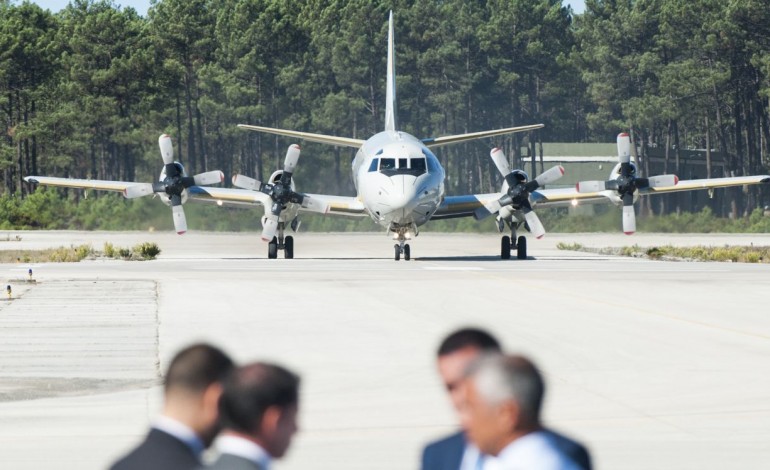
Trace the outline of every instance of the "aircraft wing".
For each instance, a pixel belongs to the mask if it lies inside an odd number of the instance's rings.
[[[272,204],[272,200],[268,194],[258,191],[234,188],[221,188],[196,186],[188,189],[188,193],[192,199],[238,205],[251,205],[260,204],[268,209]],[[309,202],[308,207],[300,208],[300,211],[328,214],[354,216],[367,216],[364,205],[355,197],[338,196],[303,193]]]
[[[431,148],[466,141],[514,133],[530,131],[544,127],[544,124],[537,124],[533,125],[515,127],[464,134],[424,139],[421,140],[426,146]]]
[[[60,187],[86,189],[105,190],[110,191],[123,192],[129,187],[134,185],[143,184],[136,182],[110,181],[104,180],[78,179],[55,177],[35,176],[28,176],[23,179],[29,183]]]
[[[647,188],[644,190],[639,190],[641,194],[680,192],[681,191],[730,187],[747,185],[762,184],[770,184],[770,175],[757,175],[755,176],[747,176],[718,178],[687,180],[680,180],[675,186],[665,187]]]
[[[237,124],[239,128],[260,132],[291,137],[314,142],[346,147],[359,148],[364,144],[365,140],[334,136],[296,131],[241,124]]]
[[[770,175],[758,175],[754,176],[746,176],[688,180],[679,180],[675,186],[647,188],[638,190],[640,195],[661,194],[685,191],[731,187],[760,184],[770,184]],[[538,190],[531,193],[532,206],[545,207],[563,207],[576,204],[595,204],[609,201],[608,196],[612,191],[580,193],[574,188],[559,188]]]
[[[464,217],[472,217],[475,210],[480,207],[484,206],[485,203],[494,199],[498,199],[501,195],[500,193],[489,193],[485,194],[468,195],[454,196],[446,196],[430,220],[437,220]]]
[[[447,196],[431,218],[431,220],[465,217],[472,217],[476,209],[483,207],[486,203],[500,198],[504,193],[486,193],[473,195]],[[530,196],[533,206],[544,207],[565,207],[573,204],[573,200],[586,203],[594,203],[609,202],[608,198],[601,193],[579,193],[573,188],[560,188],[556,189],[544,189],[532,192]]]

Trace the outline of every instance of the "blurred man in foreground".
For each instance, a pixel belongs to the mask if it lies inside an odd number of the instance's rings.
[[[485,353],[499,353],[501,350],[499,342],[490,334],[483,330],[475,328],[463,328],[452,333],[445,338],[440,345],[437,352],[437,367],[443,383],[448,393],[455,411],[459,414],[463,399],[460,386],[464,378],[465,371],[472,362]],[[478,470],[483,463],[483,457],[479,452],[475,445],[469,443],[461,430],[446,437],[429,444],[425,447],[422,457],[422,470]]]
[[[477,446],[482,454],[489,456],[483,466],[484,470],[577,470],[591,467],[587,451],[577,443],[544,429],[541,424],[540,413],[545,387],[541,374],[532,362],[522,356],[487,355],[476,360],[468,370],[463,384],[464,406],[462,415],[463,425],[469,440]]]
[[[269,470],[272,460],[284,456],[298,427],[297,422],[300,377],[277,365],[262,363],[254,363],[236,369],[225,382],[224,389],[220,402],[220,413],[223,429],[216,446],[221,456],[208,468],[219,470],[233,469],[244,470]]]
[[[200,456],[204,449],[210,445],[219,430],[218,419],[218,402],[222,392],[222,381],[233,368],[233,362],[225,353],[213,346],[206,344],[195,344],[182,350],[172,359],[164,380],[164,403],[162,413],[153,423],[151,429],[146,438],[141,444],[112,466],[111,470],[173,470],[192,469],[200,465]]]

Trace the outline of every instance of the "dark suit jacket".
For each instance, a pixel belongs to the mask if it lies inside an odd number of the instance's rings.
[[[458,432],[442,439],[433,442],[429,444],[423,449],[421,470],[459,470],[465,449],[466,441],[463,432]]]
[[[463,432],[459,432],[429,444],[425,447],[422,457],[422,470],[459,470],[465,450],[466,442]],[[545,430],[545,432],[552,436],[554,442],[561,452],[568,457],[577,465],[585,470],[592,470],[590,456],[586,448],[579,443],[565,436],[550,430]]]
[[[113,464],[110,470],[191,470],[200,465],[199,460],[187,445],[175,437],[165,432],[155,429],[151,429],[146,438],[141,444],[124,457]]]
[[[247,459],[230,454],[223,453],[218,458],[218,459],[209,466],[200,468],[200,470],[262,470],[262,467]]]

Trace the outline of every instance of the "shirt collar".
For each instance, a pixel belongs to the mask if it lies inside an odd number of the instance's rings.
[[[179,421],[169,417],[161,415],[156,418],[152,425],[152,427],[168,434],[178,439],[188,446],[196,457],[199,458],[205,449],[204,443],[190,427]]]
[[[270,468],[271,460],[271,456],[260,446],[256,443],[245,438],[230,434],[220,435],[217,441],[217,448],[221,453],[235,455],[251,461],[260,466],[262,469],[267,470]]]
[[[499,452],[496,459],[504,460],[530,446],[540,442],[544,437],[546,435],[539,431],[534,431],[517,438],[511,442]]]

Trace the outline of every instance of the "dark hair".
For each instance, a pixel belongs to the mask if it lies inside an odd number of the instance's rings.
[[[174,388],[180,388],[195,392],[202,392],[213,383],[222,381],[225,377],[234,367],[232,360],[221,350],[208,344],[202,343],[189,346],[178,352],[172,360],[167,371],[164,382],[164,389],[167,391]]]
[[[299,384],[300,380],[297,375],[278,365],[263,363],[255,363],[235,369],[224,382],[224,390],[219,402],[220,419],[223,428],[249,434],[253,433],[261,421],[265,411],[272,406],[285,408],[298,403]]]
[[[476,328],[463,328],[452,333],[445,338],[440,345],[437,354],[439,357],[450,354],[467,347],[474,347],[486,352],[501,352],[501,347],[498,341],[489,332]]]

